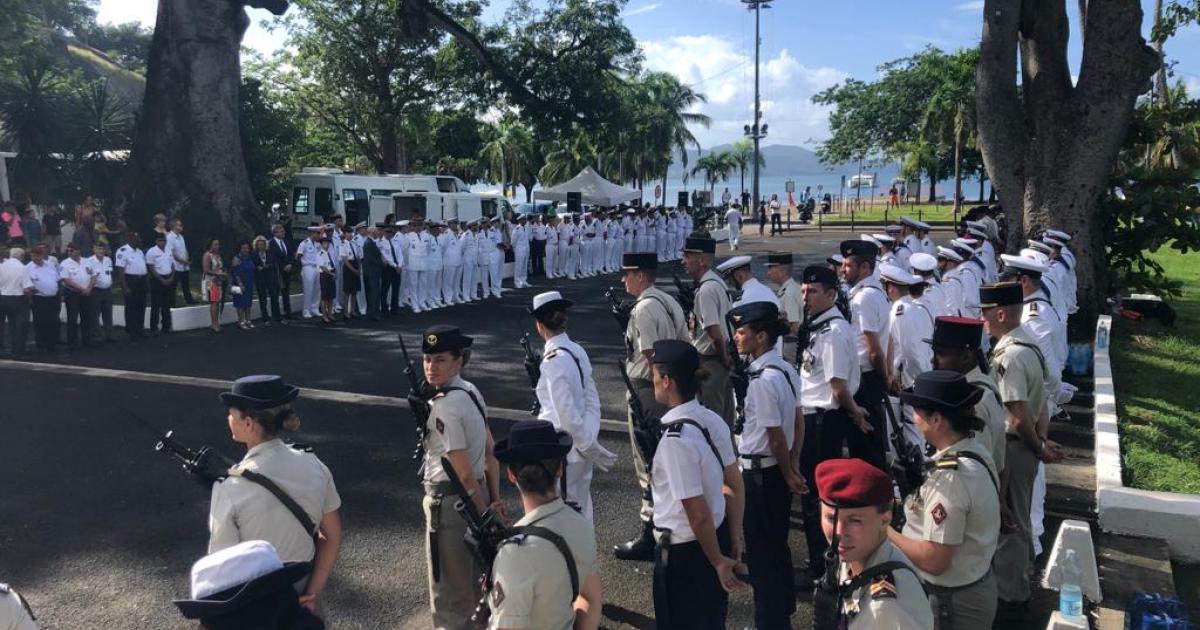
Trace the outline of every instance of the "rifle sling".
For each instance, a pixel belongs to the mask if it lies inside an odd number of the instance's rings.
[[[723,470],[725,467],[719,452],[712,440],[710,432],[695,420],[686,418],[682,418],[663,425],[665,435],[681,435],[682,425],[688,425],[694,427],[700,431],[718,463],[719,467]],[[675,431],[669,431],[675,427],[680,427]]]
[[[446,386],[448,387],[443,387],[438,390],[439,393],[448,393],[454,391],[461,391],[468,395],[482,417],[486,424],[488,417],[486,411],[473,392],[465,388],[456,386]]]
[[[920,576],[915,572],[911,566],[904,562],[898,561],[889,561],[868,568],[858,575],[840,585],[840,590],[849,593],[867,584],[876,577],[883,574],[900,570],[906,570],[911,572],[920,580]]]
[[[579,375],[581,383],[581,387],[586,390],[586,383],[580,359],[571,351],[565,347],[559,346],[554,349],[557,350],[561,350],[571,357],[576,365]]]
[[[230,470],[231,476],[239,477],[263,487],[280,501],[297,520],[309,535],[313,537],[315,543],[318,536],[318,527],[300,505],[271,479],[253,470],[243,470],[233,466]]]
[[[642,299],[647,299],[652,300],[660,305],[666,313],[673,327],[675,323],[674,317],[668,305],[660,298],[654,295],[644,295],[644,298],[639,298],[638,302],[642,301]],[[631,317],[632,315],[632,308],[631,310]]]
[[[580,590],[580,580],[577,566],[570,548],[565,539],[555,532],[547,528],[531,524],[513,527],[510,531],[514,535],[531,535],[548,541],[553,544],[563,557],[566,563],[572,588],[572,602],[578,597]]]

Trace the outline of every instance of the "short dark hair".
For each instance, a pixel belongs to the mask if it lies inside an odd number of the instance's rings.
[[[868,264],[870,269],[873,271],[875,269],[877,261],[873,256],[852,255],[845,258],[852,260],[854,265],[864,264]]]
[[[567,311],[560,309],[551,309],[543,312],[535,316],[538,322],[554,333],[565,331],[568,320]]]
[[[790,332],[790,325],[786,318],[786,315],[782,314],[775,320],[771,321],[761,321],[751,322],[743,325],[755,333],[762,332],[768,334],[769,345],[774,346],[778,338]]]

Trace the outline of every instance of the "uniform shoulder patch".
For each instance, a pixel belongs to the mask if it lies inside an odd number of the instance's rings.
[[[1039,313],[1039,309],[1038,304],[1035,300],[1034,302],[1028,302],[1028,314],[1031,316],[1037,316]]]
[[[874,600],[887,599],[897,599],[897,591],[893,574],[891,572],[887,572],[873,578],[869,588],[870,597]]]
[[[439,434],[444,434],[445,425],[442,419],[438,418],[435,423],[435,427]]]
[[[948,452],[935,462],[935,468],[941,470],[956,470],[958,467],[958,460],[957,453],[953,452]]]
[[[938,502],[932,509],[930,513],[936,525],[939,525],[943,523],[947,517],[947,512],[942,503]]]
[[[439,400],[446,397],[447,396],[449,392],[443,391],[437,393],[430,399],[431,401],[435,400]]]
[[[895,312],[897,316],[900,316],[904,314],[904,305],[902,304],[897,304]]]
[[[671,436],[676,437],[680,437],[683,429],[684,423],[680,422],[672,425],[667,428],[664,434]]]
[[[503,602],[505,598],[505,594],[501,583],[498,579],[492,587],[491,596],[491,602],[493,607],[499,607]]]

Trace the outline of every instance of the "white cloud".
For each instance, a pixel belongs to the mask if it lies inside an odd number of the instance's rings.
[[[963,2],[956,5],[952,8],[957,12],[964,13],[982,12],[984,5],[984,0],[975,0],[973,1]]]
[[[731,40],[715,35],[697,35],[641,42],[648,70],[670,72],[708,97],[708,102],[696,109],[714,119],[711,128],[696,127],[692,131],[704,147],[733,142],[742,137],[742,128],[753,118],[753,51],[739,50]],[[830,67],[811,68],[803,65],[786,47],[773,56],[764,57],[761,67],[760,88],[764,123],[770,126],[770,143],[809,145],[814,141],[828,138],[828,109],[811,103],[811,95],[848,78],[846,73]]]
[[[1184,75],[1183,78],[1184,84],[1189,98],[1194,99],[1200,97],[1200,76],[1192,75]]]
[[[632,9],[625,11],[622,15],[625,17],[630,17],[651,12],[656,10],[662,6],[660,3],[651,3]]]

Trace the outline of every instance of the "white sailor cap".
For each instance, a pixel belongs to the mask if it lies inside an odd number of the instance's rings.
[[[895,242],[895,238],[888,234],[874,233],[870,235],[878,244],[883,245],[891,245]]]
[[[362,221],[354,226],[354,230],[361,229],[368,227],[368,223],[366,221]]]
[[[973,242],[962,239],[955,239],[950,242],[950,248],[958,252],[962,256],[964,260],[975,255],[975,249]]]
[[[637,211],[633,208],[629,208],[628,210],[627,208],[626,214],[636,214]]]
[[[395,223],[396,228],[397,227],[407,227],[411,224],[411,220],[400,220]]]
[[[923,279],[917,278],[912,274],[897,266],[892,264],[883,264],[878,267],[880,279],[882,281],[903,286],[909,286],[923,282]]]
[[[826,258],[827,263],[840,266],[844,261],[844,257],[841,253],[836,253]]]
[[[873,236],[875,235],[867,234],[860,234],[860,240],[872,243],[878,247],[880,245],[880,241]]]
[[[573,305],[572,301],[563,298],[559,291],[549,291],[535,295],[529,313],[536,315],[541,310],[546,307],[568,308]]]
[[[942,246],[938,246],[937,249],[938,253],[938,257],[958,262],[963,262],[963,257],[959,252],[951,248]]]
[[[973,228],[985,229],[985,225],[982,221],[968,220],[964,223],[968,228],[975,227]]]
[[[930,223],[922,221],[918,221],[916,222],[918,230],[927,231],[932,231],[932,226]]]
[[[1065,243],[1072,240],[1072,236],[1068,233],[1060,230],[1052,229],[1048,229],[1043,232],[1043,236],[1050,237]]]
[[[1042,243],[1052,247],[1065,248],[1066,246],[1065,242],[1055,238],[1048,236],[1043,236]]]
[[[494,223],[499,222],[502,220],[500,216],[495,216],[491,218],[490,222]]]
[[[988,239],[988,234],[986,229],[982,227],[969,226],[967,232],[972,235],[979,237],[980,240],[984,240]]]
[[[309,226],[307,229],[308,232],[317,233],[324,232],[326,228],[320,225],[313,226]]]
[[[271,207],[272,210],[277,210],[281,207],[279,203],[273,203]]]
[[[573,215],[569,212],[560,212],[557,216],[562,219],[571,219]]]
[[[1001,258],[1006,268],[1021,271],[1039,274],[1045,273],[1048,269],[1046,265],[1040,262],[1031,256],[1019,255],[1002,254]],[[1041,254],[1032,250],[1020,250],[1023,252],[1028,252],[1031,254]]]
[[[900,219],[900,223],[909,227],[916,229],[926,229],[922,227],[923,224],[924,223],[906,215],[901,215]]]
[[[1052,246],[1044,242],[1035,240],[1027,240],[1028,248],[1037,251],[1047,254],[1052,254],[1053,250]]]
[[[719,264],[716,270],[723,275],[742,267],[750,265],[752,261],[752,257],[748,255],[737,255]]]
[[[975,238],[961,237],[952,240],[950,245],[968,248],[973,251],[980,245],[981,241]]]
[[[927,273],[934,271],[937,265],[936,257],[923,252],[912,253],[909,259],[909,264],[914,272]]]
[[[885,227],[885,233],[890,235],[899,234],[903,231],[903,226],[896,224],[890,224]]]

